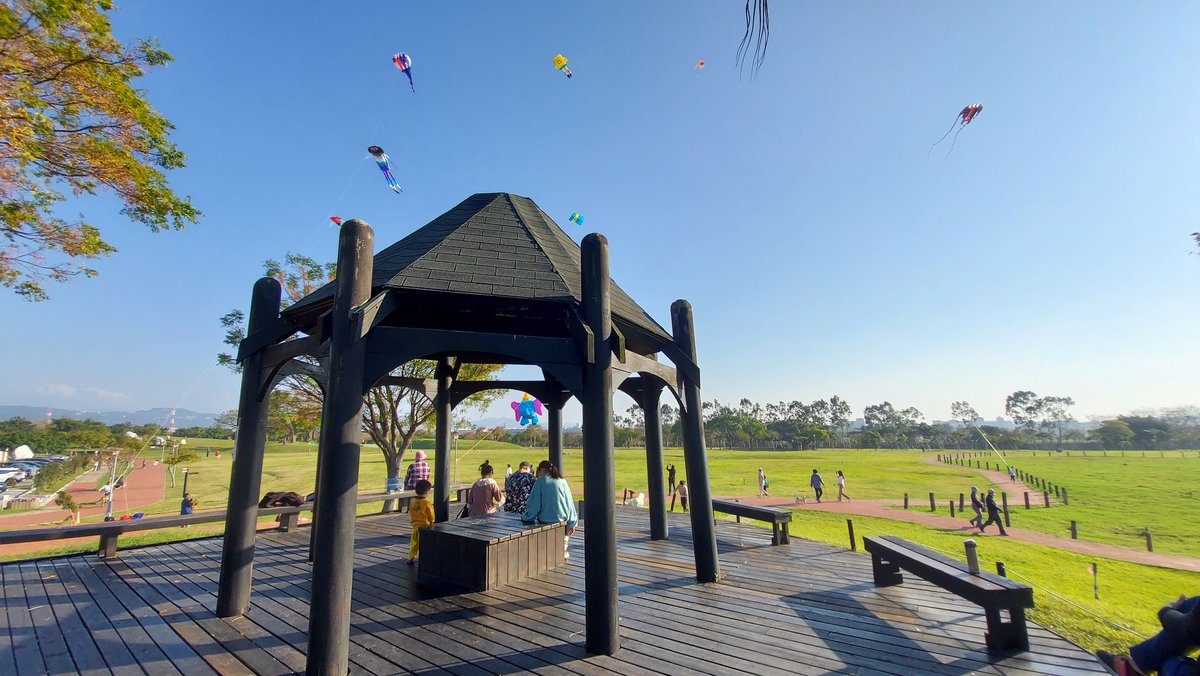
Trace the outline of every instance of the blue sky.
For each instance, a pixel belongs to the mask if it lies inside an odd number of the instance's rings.
[[[296,4],[125,1],[112,17],[122,39],[156,35],[177,60],[143,79],[148,98],[178,126],[174,138],[190,160],[170,181],[206,213],[198,226],[159,235],[122,220],[110,198],[81,199],[67,210],[86,212],[121,251],[100,263],[101,277],[50,288],[52,301],[34,305],[0,292],[8,348],[0,374],[0,403],[100,409],[178,406],[211,412],[236,407],[237,378],[211,365],[220,346],[219,315],[245,304],[264,259],[295,251],[332,261],[338,235],[327,216],[359,217],[374,225],[379,250],[476,192],[507,191],[531,197],[578,239],[597,230],[610,239],[613,277],[666,326],[672,300],[687,297],[695,307],[705,398],[806,401],[838,394],[856,410],[885,400],[945,419],[951,400],[967,399],[987,418],[1002,414],[1004,396],[1017,389],[1075,397],[1077,417],[1197,402],[1200,265],[1187,234],[1200,228],[1197,202],[1200,4],[1183,2],[772,3],[771,42],[758,79],[739,78],[732,60],[743,29],[740,0],[657,2],[381,2]],[[947,159],[948,142],[926,154],[965,104],[985,105]],[[387,149],[405,194],[392,194],[364,151],[372,143]],[[416,94],[389,61],[397,50],[412,55]],[[560,51],[576,75],[569,81],[549,63]],[[586,215],[585,229],[565,221],[574,210]]]

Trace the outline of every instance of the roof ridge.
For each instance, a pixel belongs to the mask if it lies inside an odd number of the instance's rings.
[[[501,193],[507,197],[509,205],[515,215],[540,251],[545,255],[548,262],[556,275],[562,279],[571,293],[576,296],[577,300],[581,300],[582,294],[575,291],[582,281],[574,274],[564,274],[546,245],[522,213],[521,207],[515,202],[513,198],[521,199],[531,203],[543,220],[542,225],[550,230],[551,240],[555,246],[558,254],[564,256],[568,259],[572,259],[571,250],[563,246],[561,241],[553,233],[546,221],[553,223],[552,219],[537,205],[529,198],[509,193]]]

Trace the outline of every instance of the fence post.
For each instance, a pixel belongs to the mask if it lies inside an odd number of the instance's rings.
[[[1056,497],[1060,498],[1061,500],[1061,487],[1055,484],[1054,488]]]
[[[1062,499],[1064,506],[1069,505],[1068,496],[1068,492],[1065,486],[1062,490]]]
[[[909,495],[908,493],[904,493],[904,509],[908,510],[909,506]]]
[[[933,492],[929,492],[929,499],[931,512],[936,511],[935,500],[935,496]]]
[[[1152,537],[1151,533],[1147,527],[1144,534],[1146,541],[1147,552],[1154,552],[1153,548]]]
[[[951,518],[955,517],[955,505],[953,500],[949,500],[949,509]]]
[[[1030,509],[1030,498],[1029,493],[1028,491],[1024,491],[1024,497],[1025,507],[1027,510]]]
[[[997,561],[996,564],[997,574],[1003,577],[1007,577],[1005,564],[1001,561]]]
[[[847,523],[850,543],[850,548],[852,552],[856,550],[856,540],[854,531],[854,527],[852,519],[847,519]]]
[[[959,497],[959,502],[958,507],[960,512],[963,511],[964,507],[964,494],[960,492]]]
[[[1044,504],[1046,508],[1050,508],[1050,501],[1049,494],[1047,491],[1043,491],[1044,500]]]
[[[1007,493],[1002,491],[1002,505],[1004,517],[1005,525],[1007,527],[1011,527],[1007,498]]]

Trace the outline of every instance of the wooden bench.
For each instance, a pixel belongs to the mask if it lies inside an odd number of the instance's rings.
[[[1029,650],[1025,610],[1034,606],[1031,587],[988,572],[970,573],[965,563],[894,536],[863,537],[866,551],[871,554],[874,582],[878,587],[898,585],[902,582],[901,568],[984,608],[987,625],[985,640],[990,650],[999,651],[1011,649]],[[1009,622],[1001,621],[1000,610],[1008,610]]]
[[[502,512],[438,523],[420,532],[418,584],[452,592],[487,591],[564,566],[565,523],[543,524],[523,524],[519,514]]]
[[[713,511],[739,516],[739,523],[741,517],[772,523],[772,545],[789,544],[789,524],[792,519],[792,511],[773,507],[749,505],[730,500],[712,499]]]

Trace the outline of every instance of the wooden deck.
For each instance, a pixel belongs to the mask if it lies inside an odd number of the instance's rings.
[[[408,545],[408,515],[359,518],[350,653],[353,673],[421,673],[504,674],[528,671],[549,674],[762,674],[766,673],[1011,674],[1106,673],[1089,653],[1039,626],[1030,624],[1031,652],[996,658],[984,651],[982,610],[910,576],[901,587],[873,588],[869,557],[793,536],[791,546],[770,547],[770,530],[722,521],[717,529],[723,580],[719,585],[695,584],[687,519],[681,514],[670,514],[671,541],[650,542],[647,510],[617,507],[622,650],[615,656],[588,656],[583,648],[583,530],[572,539],[568,567],[497,591],[453,596],[435,596],[415,586],[415,570],[404,563]],[[276,674],[303,671],[311,566],[306,562],[308,529],[259,536],[252,610],[242,618],[223,620],[213,616],[221,539],[206,539],[124,551],[113,562],[78,556],[1,565],[4,610],[0,612],[0,674]]]

